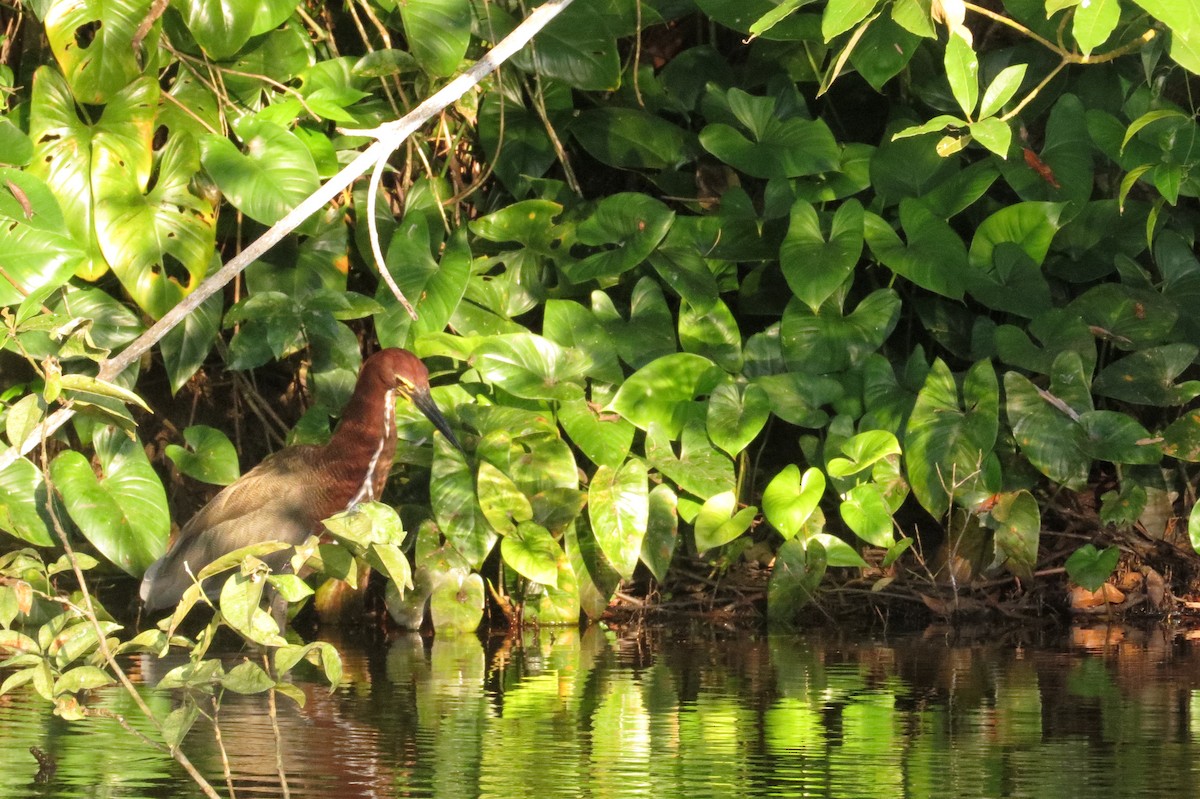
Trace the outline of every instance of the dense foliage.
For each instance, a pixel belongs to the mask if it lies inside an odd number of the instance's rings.
[[[3,314],[0,479],[0,627],[48,617],[61,531],[98,559],[137,577],[163,551],[171,525],[165,475],[226,484],[239,472],[223,409],[248,404],[270,424],[281,397],[298,393],[304,408],[291,440],[319,440],[351,389],[365,346],[407,346],[432,366],[436,399],[466,440],[468,457],[439,440],[415,410],[405,418],[398,460],[421,491],[396,495],[405,534],[386,510],[336,529],[351,551],[392,575],[387,606],[402,623],[475,629],[488,591],[528,621],[557,624],[599,614],[637,568],[664,579],[678,550],[730,559],[758,539],[777,549],[768,602],[772,617],[790,620],[818,589],[827,569],[916,561],[934,578],[966,583],[979,574],[1033,575],[1045,510],[1068,494],[1102,485],[1102,522],[1162,532],[1192,499],[1190,464],[1200,460],[1200,416],[1184,410],[1199,393],[1200,326],[1187,309],[1200,300],[1200,262],[1194,253],[1200,152],[1192,89],[1200,66],[1200,14],[1193,0],[1010,0],[985,6],[953,0],[578,0],[518,55],[395,154],[373,206],[364,179],[168,332],[151,354],[111,381],[96,379],[97,363],[130,344],[225,260],[284,216],[369,142],[362,132],[399,116],[507,34],[523,14],[515,2],[352,0],[349,4],[34,0],[1,7],[0,310]],[[249,577],[257,567],[238,556],[225,620],[252,638],[276,644]],[[244,380],[208,392],[225,370],[254,371],[282,360],[295,380],[275,395]],[[0,642],[58,670],[70,665],[43,641],[5,632]],[[49,441],[38,441],[37,424],[61,403],[78,414]],[[1096,553],[1075,561],[1079,582],[1104,581],[1108,560]],[[354,579],[355,566],[326,544],[318,552],[326,573]],[[378,275],[382,266],[417,309],[415,321]],[[166,425],[126,404],[183,409]],[[51,667],[28,674],[57,696]],[[189,424],[194,406],[207,407],[213,425]],[[307,591],[275,574],[290,600]],[[372,256],[372,220],[383,260]]]

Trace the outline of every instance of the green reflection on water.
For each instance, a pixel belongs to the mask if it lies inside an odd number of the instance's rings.
[[[342,641],[346,678],[333,695],[317,683],[302,685],[308,700],[303,711],[281,699],[280,735],[290,796],[528,797],[828,797],[874,799],[901,797],[1174,797],[1194,795],[1198,783],[1200,656],[1189,639],[1159,628],[1093,647],[1071,642],[1040,648],[989,638],[983,641],[907,638],[884,642],[815,635],[763,635],[657,630],[625,635],[594,628],[544,631],[487,647],[473,636],[398,639],[390,644],[366,648]],[[198,795],[174,763],[103,716],[70,725],[52,717],[32,694],[22,691],[0,698],[0,797],[159,797]],[[276,743],[263,697],[226,697],[219,720],[238,796],[283,795],[275,764]],[[192,758],[222,790],[222,756],[210,728],[200,724],[184,744]],[[95,695],[90,704],[107,714],[120,714],[148,734],[130,701],[116,690]],[[54,756],[58,768],[47,784],[37,784],[32,744]],[[158,714],[169,713],[173,697],[146,690]],[[147,659],[136,664],[150,682],[165,666]]]

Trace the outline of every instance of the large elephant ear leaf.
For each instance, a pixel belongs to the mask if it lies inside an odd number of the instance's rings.
[[[46,34],[53,52],[76,98],[81,102],[101,105],[143,73],[138,54],[131,44],[144,20],[150,18],[151,0],[85,0],[81,2],[52,2],[45,16]],[[157,47],[159,25],[155,24],[148,32],[143,33],[143,52],[153,52]]]
[[[245,145],[245,154],[231,141],[225,137],[210,135],[202,140],[202,163],[225,197],[239,210],[264,225],[274,224],[318,188],[317,168],[310,151],[294,133],[275,123],[246,116],[235,123],[234,129]]]
[[[160,318],[204,278],[215,244],[215,213],[210,203],[192,192],[188,185],[200,169],[199,148],[190,136],[182,134],[171,138],[157,157],[157,178],[149,188],[132,173],[113,160],[98,160],[93,172],[93,184],[97,193],[95,216],[96,235],[102,252],[129,294],[151,317]]]
[[[51,475],[71,518],[87,540],[111,562],[131,575],[140,576],[165,550],[170,524],[165,492],[140,443],[112,427],[107,427],[97,433],[93,441],[101,472],[99,478],[86,457],[78,451],[64,451],[51,464]]]

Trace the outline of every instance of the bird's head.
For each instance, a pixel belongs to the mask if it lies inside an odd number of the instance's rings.
[[[374,354],[363,365],[363,376],[368,379],[381,381],[384,388],[413,403],[446,438],[453,445],[459,450],[463,449],[451,429],[447,421],[433,400],[430,391],[428,370],[421,360],[406,350],[398,348],[388,348]]]

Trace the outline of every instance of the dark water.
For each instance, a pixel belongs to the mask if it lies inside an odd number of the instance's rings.
[[[1032,634],[929,631],[923,635],[869,639],[833,634],[734,634],[695,628],[684,631],[547,630],[486,648],[477,638],[405,638],[369,650],[341,641],[346,673],[338,690],[307,684],[305,710],[279,697],[279,746],[263,698],[226,696],[218,721],[237,797],[656,797],[836,797],[841,798],[980,797],[1191,797],[1200,789],[1200,646],[1189,632],[1162,627],[1146,630],[1094,628],[1034,643]],[[49,715],[40,700],[24,689],[0,698],[0,797],[165,797],[201,795],[177,764],[104,717],[69,724]],[[223,795],[229,794],[211,724],[201,720],[183,747]],[[127,697],[112,690],[92,697],[91,706],[124,715],[137,729],[148,730]],[[39,784],[31,743],[54,756],[58,767],[50,781]],[[156,713],[168,713],[173,697],[147,690]],[[144,659],[133,668],[150,681],[165,665]]]

